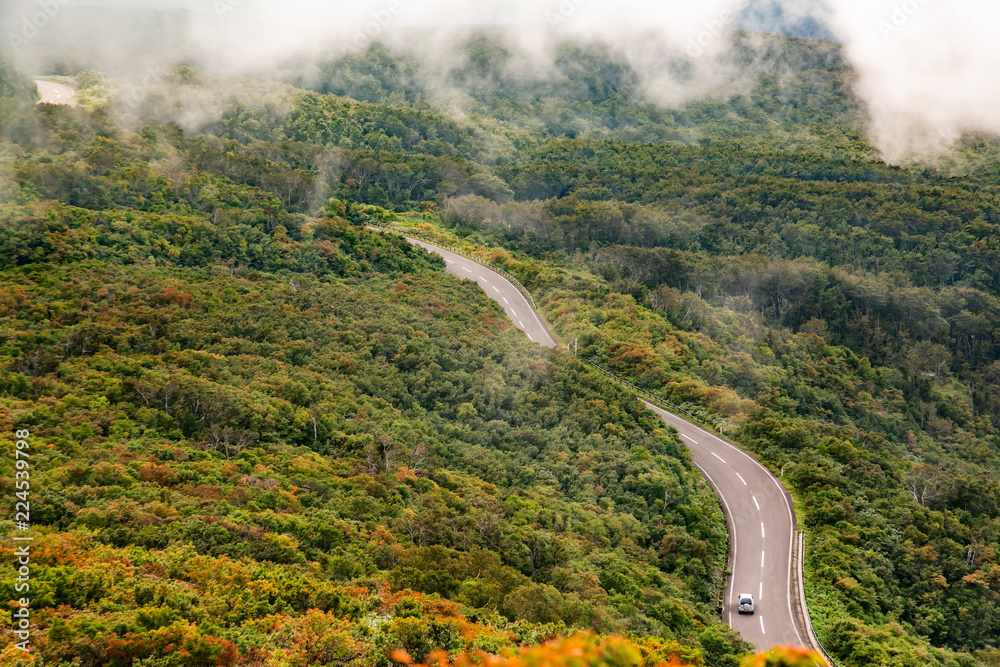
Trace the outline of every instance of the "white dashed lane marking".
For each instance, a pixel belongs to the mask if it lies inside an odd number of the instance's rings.
[[[744,479],[737,471],[736,475],[745,486],[748,486],[747,482]]]
[[[731,443],[696,427],[685,429],[697,433],[703,439],[707,438],[712,446],[718,445],[726,448],[727,453],[731,451],[733,456],[738,456],[741,462],[745,459],[751,465],[765,474],[782,496],[781,500],[787,512],[788,525],[793,526],[795,522],[792,504],[777,478],[757,460]],[[792,597],[782,589],[775,591],[774,601],[787,596],[789,628],[794,628],[796,624],[795,615],[792,609]],[[664,417],[665,421],[680,428],[685,428],[689,425],[678,417],[672,415],[664,410],[651,406],[654,411]],[[778,556],[772,556],[771,567],[783,567],[786,562],[786,555],[782,546],[778,545]],[[736,546],[737,535],[742,536],[740,529],[730,533],[733,541],[731,558],[733,562],[739,562],[740,558]],[[754,490],[748,488],[756,508],[762,517],[762,507]],[[791,581],[793,558],[787,557],[788,581]],[[714,488],[718,488],[702,467],[695,463],[696,468],[704,474]],[[761,521],[761,533],[762,541],[766,542],[766,530],[765,523]],[[766,628],[762,616],[758,613],[762,634],[766,635]],[[791,553],[794,533],[790,530],[788,557]],[[733,606],[734,589],[729,588],[730,610]],[[724,495],[719,495],[724,507],[728,510],[729,505]],[[681,434],[682,438],[693,443],[698,443],[689,436]],[[726,462],[717,453],[706,451],[721,461]],[[763,576],[759,585],[760,596],[763,597]],[[763,569],[767,567],[766,556],[762,555]],[[783,629],[785,621],[779,618],[780,630]],[[749,487],[748,481],[740,476],[741,481]],[[781,511],[776,505],[773,510]],[[730,611],[729,618],[731,623],[732,616]],[[771,545],[772,552],[776,545]],[[769,505],[770,511],[774,502]],[[782,532],[776,529],[776,533]]]

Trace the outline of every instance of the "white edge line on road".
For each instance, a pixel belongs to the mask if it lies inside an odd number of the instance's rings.
[[[551,347],[558,347],[557,343],[552,337],[538,315],[534,307],[532,306],[527,297],[508,280],[495,272],[491,271],[498,282],[504,282],[514,289],[522,299],[539,326],[549,340]],[[455,254],[431,244],[407,237],[403,233],[403,237],[430,251],[434,252],[444,257],[444,253]],[[478,262],[475,262],[484,268],[488,268]],[[505,297],[504,299],[505,303],[509,303]],[[472,271],[466,268],[467,271],[472,272]],[[446,261],[451,261],[446,258]]]
[[[790,522],[791,529],[789,539],[788,561],[787,574],[789,593],[787,597],[787,606],[790,620],[793,628],[797,628],[799,636],[801,634],[801,629],[796,619],[792,609],[792,598],[791,594],[792,586],[792,574],[794,547],[794,541],[796,522],[793,515]],[[786,496],[786,504],[789,504],[789,512],[791,513],[790,504]],[[784,497],[784,489],[782,488],[782,494]]]
[[[521,297],[530,312],[536,321],[542,331],[548,332],[546,328],[540,319],[537,313],[523,293],[519,290],[516,291]],[[549,337],[555,347],[558,347],[555,340]]]
[[[792,563],[791,555],[794,547],[794,529],[795,523],[794,512],[784,488],[776,476],[755,458],[747,452],[704,429],[691,424],[693,427],[707,436],[713,438],[738,453],[744,456],[771,478],[784,499],[790,522],[790,525],[793,529],[789,538],[789,551],[788,568],[789,586],[791,581]],[[544,328],[537,314],[530,304],[525,296],[518,289],[518,293],[528,306],[530,311],[544,331]],[[791,596],[787,598],[789,617],[792,622],[793,627],[798,628],[798,624],[792,611],[792,605]],[[730,529],[732,544],[732,558],[735,562],[737,553],[736,540],[736,532]],[[695,464],[705,477],[715,486],[710,476],[702,469]],[[720,495],[719,496],[725,506],[728,514],[730,514],[728,504],[724,496]],[[725,463],[725,459],[713,453],[714,456]],[[733,590],[730,590],[730,603],[732,600]],[[729,623],[731,626],[731,609],[729,612]],[[687,424],[691,423],[686,420],[680,419]],[[762,632],[763,630],[763,621],[761,618]],[[759,510],[759,505],[754,498],[756,504]],[[681,419],[675,415],[671,415],[676,418]],[[663,411],[668,414],[673,414],[666,411]],[[471,273],[471,270],[466,269]],[[504,300],[509,304],[505,298]]]
[[[716,497],[720,498],[725,509],[726,521],[731,543],[731,561],[727,566],[727,570],[736,562],[738,550],[737,545],[737,532],[734,530],[735,526],[730,523],[733,519],[733,516],[726,499],[724,495],[720,493],[716,493]],[[732,626],[732,611],[734,591],[735,586],[729,586],[730,590],[730,605],[725,609],[728,616],[727,625]],[[718,487],[711,476],[701,467],[697,463],[693,463],[694,467],[708,480],[714,492]]]
[[[735,473],[742,483],[746,486],[748,486],[748,485],[744,478],[737,472]]]
[[[726,462],[722,457],[717,454],[713,452],[712,451],[712,455],[725,464],[726,464]]]
[[[787,596],[787,608],[792,627],[800,630],[799,625],[792,610],[791,590],[792,556],[794,545],[794,532],[795,520],[792,506],[785,490],[776,476],[755,458],[738,447],[676,415],[655,405],[648,404],[654,411],[669,415],[675,419],[691,426],[701,433],[718,441],[746,458],[769,477],[778,489],[785,503],[789,518],[792,535],[789,538],[788,563],[788,582],[789,592]],[[736,561],[735,536],[735,531],[730,528],[730,534],[734,544],[733,553],[733,561]],[[695,465],[707,478],[711,479],[703,469],[695,464]],[[717,494],[722,499],[728,510],[728,504],[723,496]],[[754,497],[755,505],[760,509],[756,497]],[[731,611],[727,624],[731,626]],[[734,593],[731,589],[730,594],[730,604]]]
[[[784,500],[788,514],[790,530],[788,553],[788,580],[789,592],[791,585],[792,561],[792,554],[794,550],[794,529],[796,522],[793,509],[786,491],[776,476],[754,457],[737,446],[698,426],[691,424],[693,428],[707,436],[721,443],[735,452],[745,457],[753,464],[764,472],[773,482]],[[787,598],[787,608],[792,627],[800,629],[792,608],[791,594]],[[667,411],[663,411],[688,424],[689,422]]]

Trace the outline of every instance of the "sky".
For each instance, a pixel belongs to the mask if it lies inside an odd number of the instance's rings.
[[[858,73],[856,90],[870,112],[874,138],[889,160],[904,160],[908,154],[944,150],[965,130],[1000,132],[1000,41],[994,33],[1000,24],[1000,2],[993,0],[672,0],[357,0],[350,2],[337,0],[1,0],[0,29],[5,48],[31,56],[43,44],[76,44],[108,68],[145,65],[150,61],[197,58],[233,70],[251,70],[271,65],[291,56],[358,48],[372,39],[396,40],[415,53],[441,53],[441,32],[429,33],[428,27],[502,26],[528,52],[542,54],[552,38],[574,37],[605,41],[626,54],[640,70],[656,71],[655,62],[668,53],[683,53],[697,64],[711,62],[711,55],[727,47],[727,31],[741,26],[749,7],[767,16],[779,5],[789,24],[808,16],[823,25],[834,39],[843,44],[846,57]],[[108,22],[96,8],[135,7],[188,10],[174,32],[143,22]],[[649,86],[662,85],[651,75]]]

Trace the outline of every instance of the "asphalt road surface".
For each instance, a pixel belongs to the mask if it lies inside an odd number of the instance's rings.
[[[724,508],[729,528],[731,547],[730,557],[732,574],[725,594],[723,620],[759,649],[764,650],[776,645],[808,645],[807,640],[800,634],[798,618],[793,610],[791,585],[793,540],[796,525],[791,500],[777,479],[759,462],[736,446],[678,416],[647,402],[648,407],[679,432],[681,438],[692,453],[695,465],[709,481]],[[513,322],[534,341],[552,348],[558,345],[529,302],[516,287],[499,274],[465,257],[413,239],[408,240],[445,258],[448,271],[459,278],[475,280],[489,296],[502,305]],[[738,614],[736,600],[744,592],[755,596],[756,614]]]
[[[75,93],[72,88],[64,85],[43,81],[37,80],[35,82],[41,97],[39,104],[45,103],[50,104],[64,105],[70,103],[74,97]]]
[[[648,407],[676,429],[693,455],[695,464],[709,481],[723,505],[729,526],[731,545],[731,575],[724,602],[723,620],[759,649],[764,650],[776,645],[802,645],[807,642],[801,635],[792,602],[792,554],[795,522],[792,504],[784,489],[771,473],[755,459],[731,443],[663,409],[648,403]],[[737,613],[737,598],[746,592],[755,596],[756,613],[752,615]]]
[[[420,246],[444,258],[448,272],[462,279],[474,280],[494,300],[500,304],[511,321],[534,342],[547,347],[556,348],[558,344],[526,297],[510,282],[500,274],[466,257],[414,239],[408,239],[410,243]]]

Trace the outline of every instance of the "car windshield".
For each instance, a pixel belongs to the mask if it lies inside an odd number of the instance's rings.
[[[752,598],[749,596],[742,596],[740,602],[742,604],[749,604],[752,602]]]

